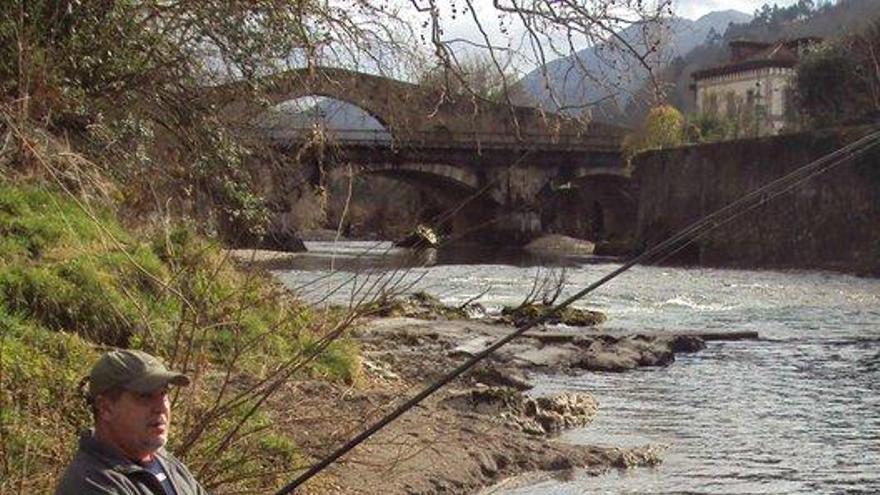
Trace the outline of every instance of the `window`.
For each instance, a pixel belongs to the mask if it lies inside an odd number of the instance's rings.
[[[716,93],[705,93],[704,96],[704,100],[702,110],[705,113],[713,115],[718,115],[718,99]]]
[[[737,115],[737,99],[736,94],[732,91],[728,91],[726,94],[726,115]]]
[[[797,120],[796,108],[794,103],[795,95],[795,91],[791,88],[786,88],[783,94],[782,109],[782,113],[786,122],[793,123]]]

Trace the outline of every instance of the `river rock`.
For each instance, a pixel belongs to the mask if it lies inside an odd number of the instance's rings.
[[[628,449],[620,449],[619,453],[612,461],[612,466],[622,469],[629,469],[640,466],[653,466],[662,463],[661,453],[665,450],[666,446],[650,445]]]
[[[697,352],[706,348],[706,344],[704,340],[698,336],[684,335],[677,335],[671,340],[670,345],[672,351],[676,353],[690,353]]]
[[[520,409],[523,397],[520,393],[508,388],[498,387],[482,387],[463,392],[455,393],[443,401],[446,406],[456,409],[480,414],[497,416]]]
[[[529,398],[509,388],[487,387],[454,394],[444,400],[445,405],[456,409],[483,415],[497,416],[509,425],[526,433],[537,435],[556,434],[567,428],[583,426],[591,422],[595,416],[598,406],[593,396],[582,393],[564,393],[549,397]]]
[[[457,357],[462,356],[467,357],[471,357],[483,351],[492,344],[495,340],[494,338],[487,336],[479,336],[463,342],[451,349],[448,353],[450,357]]]
[[[635,356],[629,353],[624,353],[617,351],[604,352],[588,351],[579,358],[571,363],[573,367],[579,368],[592,371],[619,372],[628,371],[634,369],[638,366],[638,362]]]
[[[303,242],[295,231],[291,230],[277,231],[270,232],[260,239],[256,246],[257,248],[267,250],[289,252],[303,252],[307,250]]]
[[[549,316],[545,323],[550,324],[562,324],[579,327],[594,326],[602,323],[607,320],[607,316],[600,312],[570,307],[566,307],[559,312]],[[504,307],[498,322],[517,326],[536,318],[546,316],[554,307],[541,303],[531,303],[513,307]]]
[[[530,242],[524,248],[525,250],[539,254],[553,255],[557,256],[566,255],[593,255],[595,248],[595,244],[589,241],[570,237],[562,235],[553,234],[541,237]]]
[[[420,224],[412,232],[402,239],[395,242],[393,246],[418,249],[429,248],[436,248],[439,244],[439,237],[434,230],[427,226]]]
[[[622,257],[627,256],[633,253],[633,245],[631,241],[627,240],[621,241],[601,241],[596,243],[594,254],[598,256],[609,256]]]
[[[591,422],[597,413],[598,405],[594,398],[588,394],[578,393],[563,393],[558,395],[549,397],[539,397],[535,399],[526,399],[524,404],[526,408],[525,415],[540,425],[544,433],[555,434],[564,429],[583,426]]]
[[[686,339],[679,342],[678,339],[671,339],[642,336],[632,336],[618,339],[581,339],[576,342],[585,350],[572,363],[573,367],[595,371],[619,372],[631,370],[641,366],[665,366],[674,362],[674,341],[683,346],[690,346],[699,345],[694,341]]]
[[[459,308],[445,305],[435,297],[424,292],[417,292],[406,296],[398,297],[386,297],[380,298],[363,309],[366,314],[383,317],[405,317],[432,320],[443,319],[458,320],[469,319],[467,308]]]
[[[487,386],[494,387],[508,387],[516,390],[523,391],[533,388],[533,384],[531,384],[522,372],[513,368],[500,369],[494,365],[491,364],[478,367],[470,372],[469,376],[476,381]]]

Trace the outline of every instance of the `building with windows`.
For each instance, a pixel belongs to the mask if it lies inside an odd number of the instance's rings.
[[[731,60],[726,64],[698,71],[693,74],[697,111],[729,119],[742,129],[742,135],[754,135],[758,136],[777,134],[784,128],[795,121],[794,94],[793,84],[797,65],[801,57],[821,40],[817,38],[800,38],[792,40],[782,40],[770,43],[740,40],[729,43]]]

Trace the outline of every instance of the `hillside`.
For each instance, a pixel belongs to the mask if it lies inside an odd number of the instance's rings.
[[[544,70],[538,69],[526,75],[519,83],[524,93],[530,95],[533,103],[553,110],[562,109],[577,113],[586,105],[607,100],[613,104],[603,104],[603,109],[593,113],[594,117],[601,120],[609,118],[615,109],[627,104],[632,94],[645,83],[648,73],[631,54],[624,53],[619,47],[607,43],[579,51],[575,55],[550,62]],[[667,23],[649,28],[643,25],[633,25],[621,32],[621,37],[641,51],[656,41],[660,48],[650,60],[651,65],[662,67],[703,43],[712,31],[723,33],[731,23],[748,22],[752,16],[732,10],[709,13],[695,21],[678,17],[670,18]]]

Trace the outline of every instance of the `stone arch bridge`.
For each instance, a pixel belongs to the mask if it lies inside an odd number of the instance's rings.
[[[589,230],[594,220],[579,221],[566,216],[584,215],[583,209],[566,207],[564,211],[551,211],[587,194],[583,201],[600,206],[602,236],[623,237],[635,226],[635,210],[627,173],[619,150],[624,129],[614,126],[582,122],[563,115],[545,112],[534,108],[495,103],[471,96],[450,95],[438,90],[384,77],[336,68],[295,69],[263,80],[263,101],[257,104],[236,99],[240,89],[233,84],[214,89],[213,96],[219,99],[224,117],[237,123],[241,132],[282,152],[297,153],[301,161],[322,167],[326,162],[345,161],[363,166],[370,173],[401,179],[425,187],[444,191],[454,202],[479,198],[480,208],[462,209],[453,222],[453,231],[463,231],[476,224],[492,226],[482,236],[508,241],[525,241],[552,228],[563,233],[596,237],[598,229]],[[318,149],[301,129],[254,127],[255,119],[269,106],[306,96],[324,96],[355,105],[376,119],[388,131],[328,131],[337,137],[330,154],[325,148]]]

